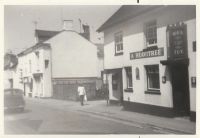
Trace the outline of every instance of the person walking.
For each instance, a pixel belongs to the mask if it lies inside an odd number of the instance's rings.
[[[80,102],[82,107],[84,105],[83,101],[84,103],[84,97],[86,93],[85,90],[84,86],[81,84],[78,88],[78,94],[80,98]]]

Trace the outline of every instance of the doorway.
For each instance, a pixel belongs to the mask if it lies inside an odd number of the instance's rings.
[[[123,89],[122,74],[122,70],[119,70],[115,72],[112,76],[112,84],[113,98],[114,96],[117,100],[118,98],[118,100],[122,105],[123,103]]]
[[[177,64],[172,66],[171,67],[172,80],[173,98],[173,108],[176,114],[181,116],[188,115],[189,115],[190,111],[189,96],[189,88],[188,71],[188,65],[182,64]]]

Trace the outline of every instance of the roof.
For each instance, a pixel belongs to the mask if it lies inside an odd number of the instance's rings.
[[[6,53],[4,56],[4,70],[11,69],[15,67],[16,67],[16,66],[18,63],[18,59],[16,55],[10,53]]]
[[[35,34],[38,38],[39,39],[38,42],[42,42],[45,41],[54,36],[61,32],[62,31],[54,31],[44,30],[40,30],[36,29],[35,32]]]
[[[31,52],[41,47],[50,47],[50,44],[48,43],[38,43],[34,45],[33,46],[26,49],[18,54],[16,55],[18,56],[22,56]]]
[[[107,28],[111,27],[113,25],[121,22],[130,18],[133,18],[147,12],[156,8],[158,8],[162,6],[160,5],[124,5],[120,7],[119,10],[118,10],[104,23],[96,30],[99,32],[100,32],[106,29]]]

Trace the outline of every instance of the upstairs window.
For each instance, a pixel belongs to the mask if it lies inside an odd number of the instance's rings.
[[[114,38],[115,42],[115,55],[119,55],[123,54],[123,36],[122,32],[118,32],[117,34],[116,32],[114,37],[116,38]]]
[[[149,47],[158,45],[157,44],[157,24],[155,20],[153,21],[147,22],[145,25],[144,30],[146,42],[146,46]]]

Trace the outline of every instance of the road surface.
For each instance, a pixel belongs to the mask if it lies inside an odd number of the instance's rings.
[[[13,111],[11,112],[6,112],[4,118],[4,130],[5,134],[159,134],[172,133],[167,131],[164,131],[147,126],[141,126],[137,124],[130,123],[119,120],[93,114],[91,114],[88,112],[83,112],[77,109],[76,111],[76,107],[81,108],[79,104],[75,106],[54,106],[42,103],[35,100],[26,100],[26,109],[22,112]]]

